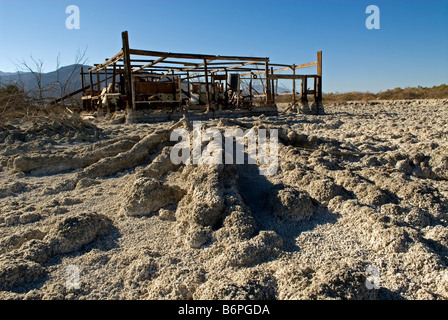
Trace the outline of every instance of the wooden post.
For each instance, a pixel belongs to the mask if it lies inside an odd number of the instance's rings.
[[[173,96],[173,101],[177,100],[176,99],[176,84],[175,79],[174,70],[172,70],[172,80],[173,92],[172,90]]]
[[[318,51],[317,54],[317,74],[318,76],[322,76],[322,51]]]
[[[250,76],[249,89],[249,90],[250,107],[252,107],[252,80],[253,76],[251,72]]]
[[[113,66],[113,73],[112,88],[112,93],[115,93],[116,79],[116,63],[114,63]]]
[[[90,88],[90,96],[93,97],[93,78],[92,73],[90,70],[89,72]]]
[[[292,85],[293,93],[293,105],[295,105],[296,101],[296,80],[295,78],[291,81],[293,81],[293,87]],[[292,66],[293,72],[294,77],[295,75],[295,64],[293,64]]]
[[[108,84],[108,80],[107,75],[108,75],[107,71],[107,67],[104,69],[105,73],[105,86],[107,90]]]
[[[275,102],[276,92],[274,79],[272,79],[271,87],[272,93],[271,98],[272,96],[272,101]],[[271,68],[271,73],[272,75],[274,74],[274,70],[272,66]],[[278,82],[278,79],[277,80]]]
[[[316,96],[316,104],[321,105],[322,105],[322,51],[318,51],[317,54],[317,81],[315,90],[317,91]]]
[[[178,80],[179,92],[179,107],[181,111],[182,109],[182,81],[181,76],[178,76]]]
[[[190,96],[187,98],[191,99],[191,91],[190,84],[189,71],[187,71],[187,80],[188,90],[187,88],[188,92],[188,96]]]
[[[265,63],[265,69],[266,87],[266,104],[272,103],[271,102],[271,92],[269,76],[269,58],[266,58]]]
[[[84,71],[83,67],[81,67],[81,76],[82,88],[86,87],[85,86]]]
[[[97,95],[99,96],[101,92],[99,91],[101,91],[100,84],[100,79],[99,72],[98,69],[96,73],[97,77],[96,76],[97,80],[97,92],[98,90]]]
[[[226,68],[225,73],[225,78],[226,83],[224,93],[224,100],[225,98],[224,105],[226,109],[227,109],[229,101],[229,97],[228,90],[229,86],[228,79],[228,72]]]
[[[123,51],[124,66],[125,84],[125,92],[127,99],[127,108],[135,110],[135,106],[133,98],[132,85],[132,75],[130,57],[129,43],[128,32],[126,31],[122,33]]]
[[[307,96],[307,77],[304,77],[302,80],[301,97],[301,101],[304,106],[307,106],[308,101]]]
[[[210,104],[209,87],[208,74],[207,65],[207,61],[208,60],[204,59],[204,72],[205,76],[206,90],[206,100],[207,111],[210,111]]]
[[[237,92],[237,108],[241,107],[240,106],[240,98],[241,94],[240,87],[240,79],[238,74]]]
[[[189,71],[187,71],[187,86],[188,86],[187,90],[188,94],[188,98],[191,99],[191,93],[190,84]]]

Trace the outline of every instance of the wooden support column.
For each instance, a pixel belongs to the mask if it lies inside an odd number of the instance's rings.
[[[209,87],[208,74],[207,65],[207,61],[208,60],[204,59],[204,72],[205,76],[206,92],[206,101],[207,111],[210,111],[210,98]]]
[[[135,105],[133,97],[132,82],[132,76],[130,55],[128,32],[126,31],[122,33],[123,50],[124,68],[124,72],[125,90],[127,105],[127,109],[135,110]]]
[[[224,105],[226,109],[227,109],[229,102],[229,97],[228,90],[229,86],[228,79],[228,72],[229,71],[225,70],[225,78],[226,83],[224,93]]]
[[[108,77],[107,67],[104,69],[105,73],[105,87],[107,91],[108,83],[108,79],[107,75]]]
[[[253,76],[251,72],[250,76],[249,89],[249,93],[250,105],[252,108],[252,80]]]
[[[240,83],[240,78],[238,78],[237,91],[237,108],[241,107],[240,106],[241,99],[239,98],[241,98]]]
[[[315,89],[316,91],[316,102],[318,105],[322,105],[322,51],[318,51],[317,56],[317,80]]]
[[[99,96],[101,92],[99,91],[101,91],[100,84],[100,77],[98,69],[96,72],[97,84],[97,92],[98,90],[97,95]]]
[[[116,63],[114,63],[113,66],[113,73],[112,88],[112,93],[115,93],[116,79]]]
[[[177,100],[176,99],[176,86],[175,77],[174,70],[172,70],[172,75],[171,73],[172,79],[172,83],[173,89],[172,94],[173,92],[173,101]]]
[[[82,66],[81,68],[81,76],[82,88],[86,87],[85,86],[84,72],[84,68]]]
[[[93,78],[92,73],[93,72],[89,71],[89,75],[90,87],[90,95],[92,98],[93,94]]]
[[[188,95],[189,97],[187,98],[191,98],[191,93],[190,84],[189,71],[187,71],[187,84],[188,88],[187,89]]]
[[[297,79],[293,78],[292,88],[293,92],[293,105],[295,105],[296,101],[296,80]],[[294,77],[295,75],[295,64],[293,64],[292,66],[293,72]]]
[[[308,105],[307,92],[307,77],[304,77],[302,80],[301,97],[301,102],[303,106],[307,106]]]
[[[182,109],[182,79],[180,75],[178,78],[179,94],[179,107],[181,111]]]
[[[265,63],[265,71],[266,87],[265,91],[266,97],[266,104],[270,104],[272,99],[271,98],[271,87],[269,79],[269,58],[266,58]]]
[[[271,87],[272,93],[271,98],[272,96],[272,102],[275,102],[276,92],[274,79],[272,79]],[[271,69],[271,74],[274,74],[274,70],[272,66]],[[278,79],[277,80],[278,82]]]

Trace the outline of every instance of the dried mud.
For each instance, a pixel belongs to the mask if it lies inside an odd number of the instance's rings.
[[[214,119],[203,121],[204,128],[279,129],[279,169],[275,175],[260,176],[258,164],[176,165],[170,161],[170,151],[175,142],[169,141],[171,130],[180,127],[191,129],[189,118],[177,122],[146,124],[121,124],[103,119],[89,121],[76,117],[50,117],[29,121],[1,123],[0,132],[0,299],[402,299],[448,299],[448,100],[353,102],[326,106],[324,116],[300,115],[291,113],[276,117],[248,117],[236,119]],[[71,287],[66,284],[73,270],[79,271],[79,287]]]

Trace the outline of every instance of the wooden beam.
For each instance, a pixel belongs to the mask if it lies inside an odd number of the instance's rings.
[[[171,72],[174,70],[172,69],[170,69],[168,70],[161,75],[158,75],[158,79],[159,77],[158,81],[160,81],[162,79]]]
[[[97,90],[99,94],[101,90],[100,83],[100,79],[99,72],[97,69],[96,73],[97,77]]]
[[[303,64],[295,66],[296,71],[297,69],[313,67],[317,66],[317,62],[311,62],[309,63]],[[252,72],[246,73],[239,75],[242,77],[249,76],[250,74],[257,75],[265,73],[265,71],[258,71],[256,72]],[[274,73],[285,71],[292,70],[292,67],[290,66],[287,67],[278,69],[274,69]]]
[[[113,73],[112,88],[112,93],[115,93],[116,79],[116,63],[114,63],[113,66]]]
[[[52,103],[54,104],[69,98],[73,96],[83,92],[92,87],[93,85],[94,84],[90,84],[78,90],[72,92],[60,98],[56,99],[51,102]],[[100,81],[102,82],[106,81],[104,80],[106,79],[102,80]],[[111,79],[111,78],[112,77],[108,78]],[[92,96],[91,94],[90,96]]]
[[[94,68],[90,68],[89,71],[99,70],[103,69],[103,68],[108,66],[115,62],[116,62],[122,58],[124,53],[123,54],[123,50],[121,50],[121,51],[111,58],[107,60],[103,63],[93,67]]]
[[[206,65],[210,62],[214,60],[212,59],[204,59],[204,63],[198,64],[193,67],[185,68],[179,70],[183,71],[187,71],[194,70],[200,67],[205,66],[205,70],[207,70],[207,69]]]
[[[234,69],[245,66],[257,63],[257,61],[252,61],[244,63],[229,67],[220,69],[218,69],[210,71],[210,73],[222,72],[223,71]]]
[[[92,71],[89,71],[89,77],[90,85],[89,83],[90,90],[90,94],[93,95],[93,78]]]
[[[204,71],[206,87],[206,94],[207,104],[206,102],[207,107],[207,111],[210,111],[210,101],[209,84],[208,80],[207,63],[207,59],[204,59]]]
[[[322,51],[318,51],[317,56],[317,62],[318,66],[317,67],[317,73],[318,77],[316,79],[316,85],[315,90],[317,91],[316,94],[316,103],[318,104],[322,104]]]
[[[85,86],[84,70],[83,66],[82,68],[81,66],[81,80],[82,88],[86,87]]]
[[[312,78],[319,77],[316,75],[277,75],[273,74],[275,75],[269,75],[269,79],[297,79]]]
[[[305,105],[308,103],[307,92],[307,77],[306,77],[302,79],[301,97],[301,102],[304,106]]]
[[[322,51],[318,51],[317,54],[317,63],[316,61],[317,67],[317,74],[318,76],[322,76]]]
[[[296,101],[296,79],[294,79],[296,78],[292,79],[293,98],[293,105],[295,105]],[[296,68],[295,70],[295,65],[291,66],[293,67],[293,76],[295,76]]]
[[[127,99],[127,108],[130,109],[135,109],[135,106],[133,97],[132,82],[133,82],[131,68],[129,43],[128,32],[126,31],[122,33],[123,50],[124,65],[125,71],[124,69],[125,81],[125,92]]]
[[[166,63],[175,64],[180,64],[186,66],[195,66],[197,63],[188,62],[180,61],[165,60],[164,62]],[[150,63],[155,61],[157,60],[143,59],[131,59],[132,62],[143,63]],[[122,61],[122,59],[118,60],[121,61]]]
[[[237,60],[244,61],[265,61],[266,58],[254,57],[227,56],[214,55],[198,54],[179,53],[163,52],[144,50],[130,49],[130,54],[135,55],[149,56],[160,57],[179,58],[203,60],[205,59],[210,60],[208,59],[217,60],[226,60],[233,61]]]
[[[270,59],[266,58],[265,63],[265,69],[266,87],[266,104],[269,104],[271,101],[271,88],[269,78],[269,60]]]
[[[145,65],[138,67],[132,70],[132,72],[137,72],[143,69],[153,66],[158,63],[163,61],[167,58],[164,57],[162,57],[158,59]]]

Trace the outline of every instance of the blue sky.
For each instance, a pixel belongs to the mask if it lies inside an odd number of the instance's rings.
[[[76,50],[87,48],[88,64],[99,63],[117,53],[121,47],[121,32],[128,29],[131,48],[162,51],[232,55],[270,57],[272,62],[298,64],[316,60],[316,51],[323,50],[323,83],[325,92],[369,91],[376,92],[396,87],[419,86],[433,86],[448,82],[448,0],[415,1],[335,0],[294,1],[280,0],[224,0],[168,0],[150,1],[130,0],[126,1],[44,0],[0,0],[0,71],[15,71],[14,62],[33,56],[44,61],[44,71],[54,71],[56,58],[60,54],[63,65],[73,64]],[[380,30],[369,30],[365,27],[366,7],[373,4],[380,8]],[[65,11],[68,5],[77,5],[80,9],[80,30],[68,30],[64,24],[68,15]]]

